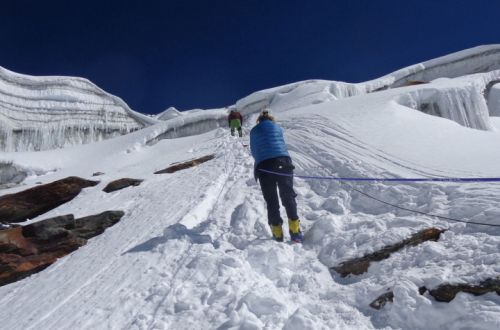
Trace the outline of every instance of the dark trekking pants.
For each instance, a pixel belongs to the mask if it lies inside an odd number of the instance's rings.
[[[280,215],[280,206],[278,196],[278,190],[281,203],[285,208],[288,218],[289,219],[294,220],[298,219],[297,210],[297,205],[295,199],[297,195],[293,189],[293,176],[284,176],[262,172],[260,169],[263,169],[279,173],[289,174],[293,174],[293,165],[290,157],[278,157],[271,159],[265,160],[258,164],[256,171],[256,176],[258,177],[263,195],[267,205],[268,221],[269,225],[282,225],[283,221]]]

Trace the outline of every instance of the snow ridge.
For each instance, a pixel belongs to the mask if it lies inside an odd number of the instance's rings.
[[[290,109],[294,107],[300,107],[310,104],[317,104],[384,90],[411,85],[412,82],[427,83],[444,78],[457,78],[454,88],[448,84],[425,84],[411,87],[412,92],[398,101],[403,105],[416,109],[429,114],[453,120],[463,126],[483,130],[493,130],[488,117],[500,113],[495,101],[491,101],[491,108],[487,102],[486,96],[494,84],[500,82],[500,45],[486,45],[465,50],[404,68],[379,78],[366,82],[353,84],[335,81],[317,80],[308,80],[256,92],[238,101],[235,106],[244,114],[256,113],[265,107]],[[493,89],[493,98],[497,90]]]

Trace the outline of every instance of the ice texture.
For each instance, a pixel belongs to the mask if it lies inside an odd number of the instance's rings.
[[[104,91],[86,79],[74,77],[38,77],[18,74],[0,67],[0,151],[34,151],[58,148],[71,145],[93,142],[128,133],[158,121],[131,110],[123,100]]]
[[[500,116],[500,83],[497,83],[493,85],[489,91],[487,99],[488,104],[489,112],[491,116]]]

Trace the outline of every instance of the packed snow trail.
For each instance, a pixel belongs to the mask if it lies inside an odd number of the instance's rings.
[[[331,280],[327,267],[319,263],[314,253],[296,245],[278,244],[270,239],[264,205],[259,188],[253,178],[253,162],[247,148],[242,147],[240,140],[225,136],[213,141],[211,146],[203,145],[190,151],[195,155],[199,150],[215,152],[216,160],[191,169],[168,175],[149,176],[141,186],[108,194],[99,191],[102,184],[92,190],[88,190],[56,211],[49,212],[44,218],[54,213],[68,213],[75,209],[91,209],[94,204],[100,208],[125,208],[126,214],[119,226],[106,232],[86,246],[58,262],[44,272],[33,276],[23,289],[34,293],[29,299],[44,300],[44,304],[26,310],[24,298],[17,300],[12,307],[20,315],[11,314],[5,326],[11,329],[88,328],[125,328],[150,329],[173,328],[179,329],[210,328],[217,323],[222,328],[236,327],[273,328],[336,328],[343,324],[360,328],[371,328],[370,321],[356,310],[327,296]],[[17,292],[13,291],[0,299],[9,302]],[[327,295],[311,299],[310,295],[317,296],[317,289]],[[85,255],[85,267],[81,267],[81,254]],[[172,194],[176,187],[182,187],[182,192]],[[61,268],[67,268],[63,277],[59,276]],[[338,312],[342,317],[334,317]]]
[[[224,155],[219,160],[218,166],[227,174],[227,180],[218,194],[213,207],[205,209],[206,220],[196,225],[193,233],[183,232],[189,235],[187,251],[181,260],[174,260],[178,268],[174,271],[175,277],[159,287],[153,287],[152,293],[160,291],[158,300],[145,307],[130,325],[136,325],[139,329],[170,328],[183,329],[208,327],[212,324],[220,324],[220,328],[300,328],[342,328],[350,325],[359,328],[370,328],[369,321],[359,322],[354,320],[362,317],[357,310],[338,305],[327,298],[314,303],[310,301],[308,286],[315,291],[320,287],[326,295],[331,280],[327,268],[319,263],[313,252],[308,252],[301,247],[286,244],[280,245],[270,239],[265,209],[259,188],[252,177],[253,162],[246,149],[241,148],[241,141],[233,139],[224,143]],[[344,313],[352,315],[353,320],[340,322],[334,316],[339,308]],[[317,273],[311,284],[310,268]],[[202,245],[196,239],[200,234],[204,237]],[[181,312],[186,315],[180,320],[176,314]],[[167,256],[170,250],[165,246],[163,250]],[[332,319],[325,324],[321,319]]]

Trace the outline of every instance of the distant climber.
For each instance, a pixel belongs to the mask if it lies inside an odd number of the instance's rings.
[[[292,241],[297,242],[302,242],[302,233],[300,229],[300,221],[297,214],[296,194],[293,188],[293,165],[284,140],[282,127],[275,123],[273,116],[269,112],[269,108],[262,111],[257,120],[257,125],[253,127],[250,133],[250,146],[252,155],[255,160],[254,171],[255,179],[259,181],[263,196],[267,205],[268,224],[270,225],[273,237],[276,241],[283,242],[283,231],[282,227],[283,221],[280,215],[280,206],[278,198],[278,188],[279,190],[279,196],[287,214],[290,236]],[[262,171],[265,170],[286,175],[275,174]]]
[[[239,137],[242,137],[242,128],[243,120],[242,116],[239,111],[238,111],[234,108],[232,108],[228,117],[228,124],[231,130],[231,135],[234,136],[235,134],[235,130],[238,130]]]

